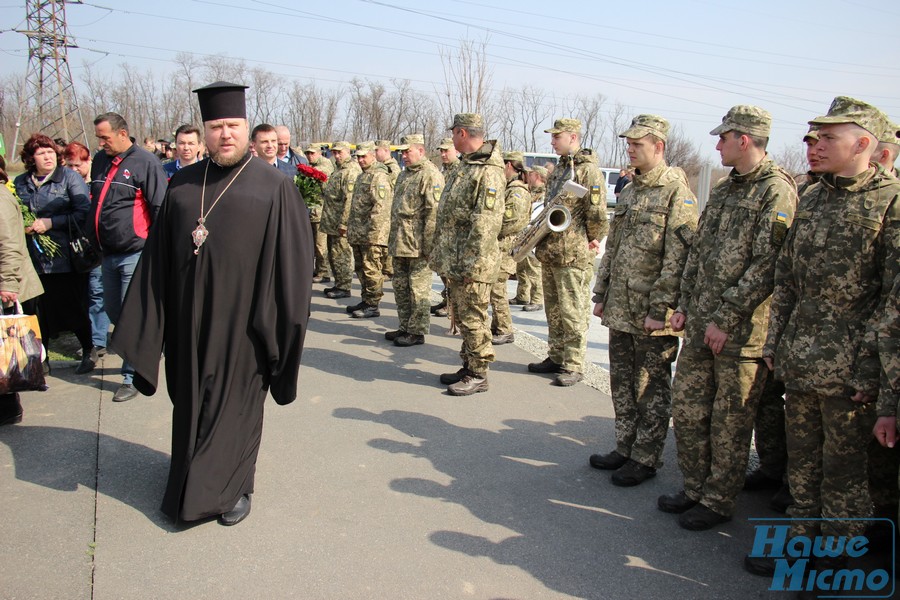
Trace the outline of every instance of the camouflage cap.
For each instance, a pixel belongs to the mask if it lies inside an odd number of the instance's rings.
[[[818,141],[819,137],[818,132],[819,126],[810,126],[808,132],[804,135],[803,140],[805,142],[810,141]]]
[[[666,140],[669,132],[670,126],[669,122],[661,116],[649,114],[642,114],[633,118],[629,129],[617,136],[623,138],[639,139],[651,134],[654,135],[662,140]]]
[[[834,98],[828,111],[827,115],[818,117],[809,121],[810,125],[820,125],[851,123],[858,125],[880,139],[890,127],[887,117],[879,109],[865,102],[846,96],[839,96]]]
[[[553,134],[565,132],[580,133],[581,131],[582,125],[580,120],[571,118],[564,118],[555,120],[552,128],[545,130],[545,133],[549,133]]]
[[[390,140],[382,139],[380,140],[376,140],[374,143],[376,148],[385,148],[390,149],[390,148],[392,144]]]
[[[759,107],[748,105],[736,105],[729,110],[719,126],[710,131],[710,135],[718,135],[731,131],[735,131],[749,135],[767,138],[770,134],[772,118],[769,112]]]
[[[442,138],[440,144],[436,148],[439,150],[449,150],[455,148],[452,138]]]
[[[454,116],[453,123],[447,130],[452,130],[457,127],[471,128],[480,129],[484,129],[484,120],[481,114],[475,113],[459,113]]]
[[[549,174],[546,168],[542,166],[533,166],[530,170],[538,174],[542,179],[546,180]]]
[[[505,163],[507,161],[514,162],[519,161],[524,165],[525,161],[523,152],[519,151],[510,151],[502,153],[502,159]]]
[[[318,145],[314,144],[310,144],[305,148],[304,148],[303,152],[306,153],[314,152],[319,153],[322,151],[322,147]]]
[[[332,144],[331,151],[352,150],[351,144],[347,141],[337,141]]]
[[[883,135],[879,138],[879,142],[883,143],[900,144],[900,125],[898,125],[889,121],[888,126]]]
[[[401,137],[400,145],[396,146],[397,150],[405,150],[409,149],[411,145],[415,144],[420,145],[424,145],[424,136],[421,134],[409,134],[409,135]]]
[[[365,141],[357,144],[354,156],[358,156],[367,154],[375,151],[376,146],[375,142],[371,141]]]

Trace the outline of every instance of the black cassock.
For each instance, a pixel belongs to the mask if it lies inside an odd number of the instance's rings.
[[[230,511],[242,494],[251,493],[262,430],[264,400],[269,389],[277,404],[288,404],[296,398],[299,363],[308,322],[313,264],[313,244],[308,212],[293,181],[263,161],[249,156],[233,167],[221,167],[206,160],[179,170],[171,180],[165,199],[132,279],[113,338],[113,347],[136,368],[135,387],[146,396],[156,392],[160,354],[164,350],[168,391],[174,407],[171,466],[162,510],[173,519],[196,520]],[[196,256],[192,235],[200,216],[204,171],[209,163],[204,211],[208,210],[246,162],[250,161],[205,218],[208,237]]]

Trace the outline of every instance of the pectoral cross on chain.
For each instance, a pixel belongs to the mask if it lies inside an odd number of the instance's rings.
[[[202,217],[198,219],[198,225],[192,232],[192,237],[195,247],[194,254],[198,256],[200,247],[204,244],[209,234],[208,229],[204,226],[205,219]]]

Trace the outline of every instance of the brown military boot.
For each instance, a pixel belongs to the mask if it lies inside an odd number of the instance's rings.
[[[450,385],[447,389],[450,394],[456,396],[465,396],[487,391],[488,389],[488,383],[485,375],[481,375],[468,371],[459,382]]]

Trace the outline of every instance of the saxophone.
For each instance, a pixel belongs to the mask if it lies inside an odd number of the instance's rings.
[[[581,199],[588,193],[588,189],[574,181],[575,172],[574,161],[571,165],[570,178],[564,184],[560,192],[546,203],[545,207],[515,239],[510,253],[515,262],[523,260],[550,232],[560,232],[566,230],[572,222],[573,216],[567,207],[562,204],[561,198],[567,194],[572,194]]]

